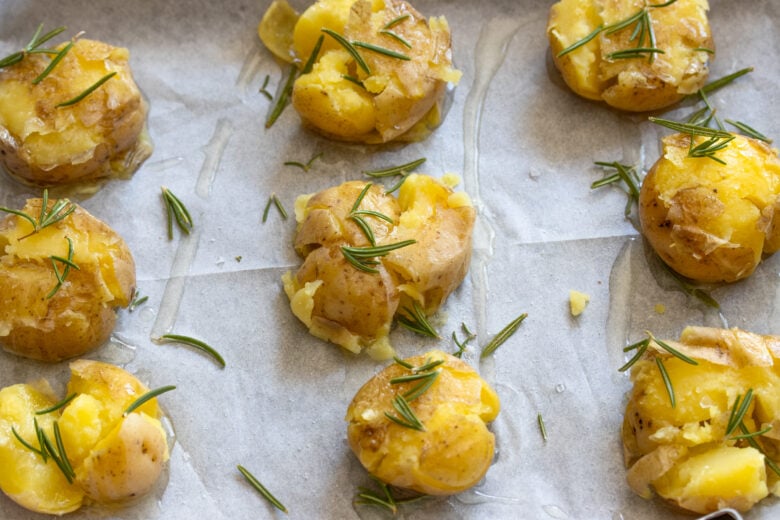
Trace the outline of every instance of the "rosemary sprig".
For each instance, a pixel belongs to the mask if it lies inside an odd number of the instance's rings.
[[[387,30],[397,25],[410,18],[411,16],[410,14],[406,13],[407,14],[400,15],[384,25],[382,28],[383,30]]]
[[[394,223],[392,218],[380,212],[372,210],[360,210],[359,207],[373,183],[367,183],[358,196],[349,213],[346,218],[353,220],[361,229],[372,246],[376,246],[376,241],[373,231],[363,217],[366,216],[372,216],[384,220],[392,225]]]
[[[393,406],[400,416],[400,417],[393,415],[388,412],[385,412],[385,416],[392,421],[402,426],[419,431],[426,431],[423,425],[409,405],[408,401],[401,395],[396,395],[393,400]]]
[[[666,263],[661,262],[661,264],[664,268],[677,282],[685,293],[697,299],[706,305],[713,308],[718,309],[720,308],[719,303],[707,292],[686,281],[683,277],[670,268]]]
[[[427,497],[429,495],[419,495],[409,498],[401,500],[393,497],[388,485],[375,477],[371,476],[377,483],[380,486],[381,494],[368,488],[362,486],[358,487],[358,493],[354,500],[354,504],[359,505],[370,505],[380,507],[390,511],[394,516],[398,511],[398,506],[409,503],[418,501]]]
[[[41,49],[40,46],[66,30],[65,26],[58,27],[41,36],[44,25],[41,23],[27,45],[21,50],[13,53],[0,60],[0,68],[8,67],[20,62],[29,54],[36,53],[57,54],[57,51],[52,49]]]
[[[609,174],[591,184],[591,189],[595,189],[607,185],[621,181],[627,186],[627,193],[628,199],[625,207],[624,214],[627,218],[630,215],[633,204],[638,202],[641,183],[642,182],[637,173],[635,167],[623,164],[616,161],[610,162],[596,161],[594,164],[602,167],[616,169],[615,173]]]
[[[265,125],[266,129],[270,128],[276,121],[290,102],[290,98],[294,82],[297,76],[298,71],[294,63],[290,68],[287,78],[282,88],[279,92],[275,103],[271,107],[266,118]]]
[[[169,240],[173,240],[173,221],[175,220],[180,230],[188,235],[194,226],[192,218],[186,207],[179,198],[174,195],[166,186],[161,186],[162,196],[166,208],[167,216],[167,227]]]
[[[744,417],[748,410],[752,401],[753,395],[753,390],[751,387],[746,393],[743,400],[741,395],[737,395],[734,402],[727,425],[725,435],[727,437],[731,435],[734,431],[743,421]]]
[[[74,249],[72,240],[68,237],[64,237],[68,243],[68,255],[66,259],[55,255],[50,256],[50,258],[57,282],[54,288],[47,294],[46,299],[52,298],[59,290],[65,282],[71,268],[78,270],[80,269],[78,265],[73,262]],[[62,272],[60,272],[56,262],[64,264],[65,266]]]
[[[134,292],[133,297],[128,307],[128,312],[132,312],[139,306],[143,304],[148,300],[148,296],[140,296],[140,292],[136,289]]]
[[[37,85],[39,83],[48,76],[64,57],[72,48],[75,43],[75,39],[74,39],[61,49],[48,65],[32,82],[33,85]]]
[[[668,394],[672,408],[676,408],[676,400],[674,390],[671,381],[661,358],[657,357],[655,360],[658,368],[660,372]]]
[[[395,176],[411,172],[419,166],[426,162],[426,158],[421,158],[405,164],[399,165],[377,170],[370,170],[361,172],[365,175],[371,177],[382,177]]]
[[[546,427],[544,420],[541,413],[537,413],[537,420],[539,428],[543,441],[546,443],[548,439]]]
[[[265,223],[268,217],[269,211],[272,204],[276,207],[281,216],[283,220],[287,219],[288,215],[285,209],[280,200],[275,193],[272,193],[264,209],[263,213],[262,222]]]
[[[107,74],[101,78],[78,95],[71,99],[60,103],[55,106],[58,108],[71,106],[77,104],[88,96],[117,74],[117,72],[115,71]]]
[[[746,124],[742,122],[738,121],[734,121],[729,119],[725,119],[725,122],[733,126],[745,135],[752,138],[771,144],[772,140],[767,137],[763,134]]]
[[[41,410],[36,411],[34,415],[42,415],[50,413],[58,410],[64,407],[69,403],[75,398],[77,394],[73,393],[63,399],[57,403],[51,406]]]
[[[412,375],[400,376],[390,380],[391,385],[417,381],[420,382],[401,396],[406,400],[407,403],[416,399],[426,392],[432,385],[435,381],[441,370],[433,370],[446,362],[443,360],[430,361],[419,367],[415,367],[409,363],[397,357],[393,357],[396,363],[412,371]]]
[[[693,136],[699,136],[725,138],[731,137],[731,133],[721,130],[713,129],[705,126],[686,123],[681,123],[669,120],[654,117],[650,117],[649,121],[673,130]]]
[[[648,339],[654,342],[663,349],[675,357],[689,364],[694,365],[700,364],[695,360],[683,354],[666,343],[656,338],[649,332],[647,332],[648,336]]]
[[[407,329],[418,334],[434,338],[438,338],[440,337],[438,333],[427,319],[424,311],[417,301],[413,301],[413,305],[412,308],[404,307],[405,315],[399,315],[397,319],[398,323]]]
[[[19,238],[20,241],[34,234],[47,227],[63,220],[76,210],[76,206],[67,199],[59,199],[55,200],[51,208],[48,207],[48,190],[44,189],[42,197],[40,215],[36,218],[21,211],[4,207],[0,207],[0,211],[16,215],[28,221],[33,227],[33,231],[26,235]]]
[[[503,343],[513,335],[527,316],[527,313],[523,313],[512,321],[499,332],[488,344],[483,347],[480,359],[483,359],[494,353]]]
[[[282,164],[289,166],[293,166],[301,168],[304,172],[308,172],[311,168],[315,160],[323,156],[325,152],[319,152],[311,157],[306,163],[299,162],[295,161],[287,161]]]
[[[715,156],[718,151],[725,149],[728,145],[736,136],[732,136],[725,138],[712,137],[693,147],[693,140],[691,140],[691,147],[688,154],[689,157],[700,158],[708,158],[721,164],[726,165],[725,161]]]
[[[371,73],[370,69],[353,44],[346,40],[343,36],[328,28],[322,28],[321,31],[330,36],[346,50],[350,54],[357,64],[366,74],[370,75]]]
[[[649,337],[645,339],[628,346],[623,349],[624,352],[628,352],[632,350],[636,349],[637,351],[633,357],[626,363],[617,370],[620,372],[624,372],[633,366],[637,362],[642,358],[649,346],[650,341]]]
[[[352,46],[368,50],[378,54],[397,59],[405,61],[410,61],[411,57],[402,53],[398,52],[376,45],[367,42],[357,41],[351,42]]]
[[[237,469],[252,486],[257,491],[261,494],[261,496],[271,503],[275,507],[284,513],[288,513],[288,511],[284,505],[277,499],[268,490],[251,472],[241,465],[237,465]]]
[[[391,30],[385,29],[381,29],[379,33],[390,37],[394,39],[406,47],[410,49],[412,48],[412,44],[408,42],[405,38]]]
[[[59,427],[57,421],[53,421],[54,444],[39,425],[36,418],[33,419],[34,425],[36,435],[40,448],[36,448],[24,440],[12,425],[12,433],[21,444],[26,448],[42,457],[45,464],[50,456],[70,484],[75,479],[75,473],[69,460],[63,444]]]
[[[130,404],[123,413],[123,417],[126,417],[148,401],[162,394],[176,389],[176,386],[172,385],[169,385],[161,387],[146,392]]]
[[[175,334],[164,334],[158,339],[164,342],[176,342],[191,346],[208,354],[224,369],[226,365],[224,358],[212,347],[199,339],[187,336]]]
[[[727,163],[714,155],[723,149],[734,139],[734,135],[722,129],[714,129],[700,124],[682,123],[664,119],[650,117],[649,120],[654,123],[682,133],[687,133],[690,137],[690,144],[688,157],[701,158],[708,158],[723,164]],[[695,146],[694,139],[695,135],[709,138]],[[706,96],[701,96],[710,110],[710,114],[714,117],[714,112],[709,105]],[[703,122],[708,123],[709,119]]]
[[[394,250],[409,246],[417,242],[413,238],[396,243],[378,246],[366,247],[358,247],[342,246],[341,250],[346,260],[356,268],[362,271],[375,274],[380,271],[370,266],[377,264],[376,257],[385,256]]]
[[[273,101],[273,96],[267,89],[268,84],[270,80],[270,75],[266,74],[262,85],[259,90],[259,93],[263,94],[269,101]]]
[[[461,323],[461,329],[466,336],[463,341],[459,341],[455,330],[452,333],[452,338],[458,349],[459,350],[452,354],[454,356],[458,358],[462,358],[462,356],[465,352],[468,343],[476,337],[468,328],[465,323]]]

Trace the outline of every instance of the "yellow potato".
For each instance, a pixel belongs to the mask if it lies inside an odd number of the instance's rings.
[[[372,185],[361,202],[358,210],[379,212],[390,221],[371,215],[363,215],[363,220],[371,230],[378,246],[397,244],[409,240],[417,242],[376,258],[375,273],[362,271],[348,262],[340,248],[346,246],[365,248],[371,245],[365,233],[350,214],[366,182],[351,181],[310,196],[301,196],[296,203],[296,217],[299,223],[294,249],[306,259],[296,274],[289,272],[282,279],[294,313],[315,336],[331,341],[357,354],[365,347],[374,358],[387,359],[394,353],[387,337],[394,317],[400,312],[408,316],[416,304],[428,316],[434,314],[465,277],[471,257],[471,236],[476,214],[467,195],[453,192],[451,188],[428,176],[412,174],[403,182],[397,200],[378,186]]]
[[[463,491],[475,485],[484,477],[494,457],[495,438],[486,425],[497,417],[500,407],[498,396],[476,371],[463,361],[441,351],[431,351],[424,355],[404,360],[416,368],[438,360],[445,362],[431,371],[438,371],[435,381],[425,392],[408,404],[423,426],[422,432],[394,422],[387,417],[386,412],[398,418],[400,413],[393,407],[393,399],[413,389],[419,382],[391,384],[391,379],[412,374],[410,370],[398,364],[390,365],[367,382],[355,395],[346,414],[348,439],[350,446],[362,464],[372,475],[389,484],[433,495],[449,495]]]
[[[0,70],[0,160],[10,174],[26,183],[43,186],[63,184],[115,175],[126,175],[133,172],[151,153],[151,145],[145,131],[147,105],[133,79],[129,66],[127,49],[114,47],[101,42],[83,39],[78,41],[46,78],[36,85],[31,82],[50,64],[51,56],[40,54],[29,55],[17,64]],[[70,101],[111,71],[117,74],[75,105],[57,107],[59,103]]]
[[[691,137],[676,133],[663,139],[663,154],[644,179],[639,198],[639,215],[643,234],[662,259],[673,269],[684,276],[701,282],[732,282],[749,276],[764,256],[775,252],[780,246],[780,220],[776,220],[780,206],[780,161],[775,150],[754,139],[738,136],[716,155],[725,165],[708,158],[687,158]]]
[[[450,30],[444,17],[427,20],[405,0],[318,0],[298,17],[292,36],[292,51],[295,62],[302,66],[309,58],[324,28],[334,31],[350,42],[362,42],[402,55],[401,59],[358,46],[357,51],[366,66],[361,64],[332,37],[327,34],[311,71],[301,75],[295,82],[292,94],[292,103],[306,125],[334,139],[373,143],[423,138],[426,130],[439,124],[440,106],[448,82],[457,83],[461,74],[452,67]],[[263,41],[276,55],[283,55],[288,36],[266,33]],[[395,24],[385,27],[400,16],[406,16]],[[272,7],[274,11],[282,10],[277,1]]]
[[[75,394],[75,398],[62,408],[43,414],[34,413],[53,406],[56,399],[31,385],[20,384],[0,389],[0,489],[21,506],[36,512],[60,515],[78,509],[87,498],[100,503],[112,503],[137,497],[149,491],[156,483],[168,458],[167,437],[160,422],[161,414],[155,398],[151,399],[131,413],[123,415],[128,406],[149,390],[132,375],[119,367],[95,361],[79,360],[71,364],[71,380],[66,394]],[[68,461],[73,471],[70,480],[49,454],[46,461],[36,452],[41,446],[35,428],[34,419],[51,442],[59,459]],[[14,429],[30,446],[24,446],[13,434]],[[56,442],[55,423],[60,433],[61,443]]]
[[[637,112],[655,110],[668,106],[697,91],[706,81],[711,53],[701,49],[714,50],[707,14],[708,0],[679,0],[667,6],[653,8],[651,3],[640,0],[561,0],[552,6],[548,22],[547,31],[554,62],[568,85],[575,93],[588,99],[601,100],[618,109]],[[635,32],[636,22],[614,32],[608,29],[640,12],[644,8],[652,22],[653,46],[650,30]],[[662,52],[627,58],[619,58],[614,53],[636,48],[656,48]],[[561,52],[592,34],[599,27],[605,27],[596,37],[573,51],[559,56]]]
[[[629,485],[639,495],[649,499],[654,493],[676,506],[702,515],[728,506],[745,512],[771,492],[777,494],[777,477],[765,455],[776,459],[780,453],[780,435],[776,430],[780,423],[780,362],[780,337],[758,335],[735,329],[728,330],[689,326],[684,331],[679,342],[669,341],[665,343],[698,363],[694,365],[672,355],[652,341],[644,357],[631,368],[631,378],[634,384],[626,410],[622,432]],[[761,452],[747,440],[733,438],[744,432],[738,427],[726,436],[738,395],[742,403],[750,390],[752,397],[741,422],[749,433],[771,427],[770,431],[753,438]],[[672,385],[675,402],[674,407],[655,359],[661,359]]]
[[[82,354],[104,343],[114,328],[116,307],[127,307],[135,288],[135,267],[131,253],[122,238],[107,225],[75,204],[75,211],[63,220],[34,232],[32,224],[20,216],[9,214],[0,224],[0,344],[7,350],[26,357],[46,361],[57,361]],[[58,284],[51,257],[69,258],[69,238],[74,246],[72,260],[79,268],[71,268],[59,289],[54,291]],[[29,199],[22,211],[37,220],[41,212],[42,199]],[[66,265],[58,260],[55,264],[60,274],[64,272]],[[55,202],[50,200],[47,207],[52,208]]]

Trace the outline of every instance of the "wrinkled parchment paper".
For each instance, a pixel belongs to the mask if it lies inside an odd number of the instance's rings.
[[[153,388],[174,383],[178,389],[160,398],[175,435],[167,483],[133,506],[113,512],[87,507],[69,518],[176,519],[240,519],[281,517],[241,479],[235,465],[247,466],[290,510],[290,518],[380,518],[384,513],[351,504],[358,486],[372,483],[347,447],[344,414],[355,391],[382,366],[365,356],[355,357],[310,336],[289,310],[279,276],[300,264],[291,246],[295,223],[272,210],[264,225],[261,212],[273,192],[291,213],[295,196],[361,177],[361,171],[428,157],[421,171],[437,176],[458,172],[479,210],[470,275],[443,307],[442,339],[436,342],[396,329],[390,338],[403,357],[434,348],[455,351],[449,335],[464,322],[477,333],[480,346],[523,311],[530,316],[493,358],[479,364],[474,347],[465,356],[497,389],[504,409],[492,427],[497,437],[497,457],[482,484],[449,499],[434,499],[403,508],[404,518],[641,519],[677,518],[667,507],[635,497],[626,486],[619,432],[629,379],[616,371],[625,360],[621,348],[650,329],[659,337],[676,337],[686,324],[737,326],[761,333],[780,333],[779,257],[767,260],[749,280],[712,291],[723,307],[720,314],[685,296],[648,254],[633,224],[622,216],[626,197],[618,187],[591,191],[589,185],[603,174],[592,166],[593,160],[619,161],[647,168],[658,158],[661,130],[637,115],[622,114],[569,93],[552,64],[544,32],[550,1],[523,0],[453,1],[419,0],[414,4],[426,15],[445,14],[453,29],[455,62],[464,73],[445,123],[423,143],[377,147],[334,143],[302,129],[295,111],[288,109],[270,131],[262,126],[270,102],[257,92],[268,73],[272,91],[283,72],[257,39],[256,27],[269,0],[205,2],[3,0],[0,4],[0,51],[5,56],[25,43],[40,22],[130,48],[134,76],[150,101],[149,127],[156,151],[131,179],[110,181],[91,197],[71,196],[112,226],[128,241],[136,260],[140,291],[150,299],[132,313],[122,312],[112,341],[88,357],[121,364]],[[780,137],[778,70],[780,3],[771,0],[740,3],[712,0],[711,21],[717,46],[711,79],[753,65],[753,73],[711,96],[721,115],[746,122],[770,136]],[[47,377],[63,392],[68,364],[44,365],[0,352],[0,384],[5,385]],[[168,241],[159,186],[166,185],[184,201],[195,218],[195,233]],[[228,367],[221,371],[210,359],[183,347],[153,344],[151,337],[170,332],[202,338],[223,353]],[[0,204],[17,208],[40,192],[17,184],[4,175],[0,177]],[[578,319],[567,310],[570,288],[589,293],[592,302]],[[0,496],[0,517],[11,520],[39,518]],[[780,515],[778,500],[769,498],[746,517],[767,520]],[[282,164],[286,161],[305,161],[322,151],[309,172]],[[665,114],[679,119],[693,110],[684,103]],[[549,440],[541,440],[536,414],[544,416]]]

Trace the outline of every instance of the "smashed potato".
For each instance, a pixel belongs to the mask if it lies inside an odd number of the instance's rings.
[[[293,29],[292,39],[273,30],[269,23],[260,23],[259,33],[265,44],[276,55],[284,58],[284,45],[291,45],[287,59],[302,65],[308,61],[320,36],[324,35],[323,43],[310,71],[304,71],[295,81],[292,93],[292,103],[306,125],[331,138],[348,141],[375,143],[397,140],[418,140],[428,128],[439,125],[440,107],[448,82],[457,83],[461,73],[452,67],[450,30],[445,19],[435,17],[428,20],[404,0],[319,0],[298,17]],[[289,20],[289,11],[276,0],[267,13]],[[349,52],[331,34],[324,34],[323,29],[334,32],[351,44]]]
[[[484,477],[494,457],[495,438],[486,425],[497,417],[500,407],[498,396],[473,368],[461,360],[443,352],[435,350],[403,361],[412,368],[396,363],[387,367],[371,379],[357,392],[347,411],[349,445],[363,466],[374,476],[388,484],[432,495],[449,495],[463,491],[475,485]],[[389,415],[403,422],[407,420],[394,404],[402,395],[422,427],[417,429],[392,420]],[[410,374],[431,375],[415,381],[393,384],[392,379]],[[421,384],[427,384],[430,377],[434,382],[416,398],[409,395]]]
[[[738,135],[716,156],[726,164],[707,158],[688,157],[691,136],[675,134],[664,138],[662,155],[644,179],[639,198],[639,214],[642,232],[656,252],[673,270],[691,279],[703,282],[732,282],[749,276],[764,256],[775,252],[780,246],[780,220],[776,220],[780,209],[780,159],[775,151],[761,141]],[[707,138],[697,137],[696,144]]]
[[[428,176],[413,174],[407,177],[400,189],[398,199],[384,192],[381,186],[371,185],[359,205],[359,210],[379,213],[387,219],[364,215],[363,220],[370,228],[377,246],[388,246],[406,242],[410,244],[369,261],[370,272],[351,264],[341,247],[371,248],[370,240],[354,218],[353,207],[368,183],[351,181],[313,195],[301,196],[296,203],[296,217],[299,223],[294,247],[305,261],[295,274],[288,272],[283,277],[284,289],[290,300],[293,312],[315,336],[335,343],[356,354],[366,347],[373,358],[388,359],[393,352],[387,337],[394,317],[400,313],[408,316],[415,307],[429,317],[439,308],[465,277],[471,257],[471,236],[475,213],[467,194],[453,192],[450,188]]]
[[[114,503],[144,495],[155,485],[169,457],[167,437],[160,421],[161,413],[156,399],[149,400],[130,413],[125,415],[125,409],[149,390],[139,380],[119,367],[95,361],[79,360],[70,364],[71,378],[67,388],[67,396],[76,395],[66,405],[48,413],[37,413],[54,406],[56,402],[48,383],[18,384],[0,389],[0,489],[18,504],[34,512],[60,515],[79,509],[86,499],[101,503]],[[41,445],[42,436],[51,444],[54,455]],[[68,473],[58,465],[57,458],[72,470]],[[44,459],[41,450],[48,454]]]
[[[780,491],[777,460],[780,455],[780,367],[780,337],[754,334],[734,328],[729,330],[689,326],[683,332],[679,342],[667,341],[662,342],[694,361],[695,365],[671,354],[652,340],[644,356],[631,368],[631,378],[634,384],[626,410],[622,431],[628,483],[637,494],[649,499],[654,493],[676,506],[695,513],[703,514],[729,507],[745,512],[770,493],[777,495]],[[673,404],[656,360],[661,360],[669,378],[675,400]],[[738,438],[755,432],[762,432],[751,437]]]
[[[135,288],[135,265],[128,246],[115,231],[80,207],[64,199],[47,202],[48,212],[54,210],[56,204],[64,205],[58,215],[63,215],[72,208],[72,212],[64,218],[36,231],[31,222],[19,215],[11,214],[0,221],[0,344],[6,350],[25,357],[52,362],[80,355],[104,343],[114,328],[116,317],[115,308],[128,306]],[[28,199],[22,212],[37,221],[42,213],[42,199]]]
[[[52,56],[44,54],[29,54],[21,62],[0,70],[0,161],[11,175],[28,184],[47,186],[101,178],[106,176],[132,173],[151,153],[151,145],[145,131],[147,105],[133,79],[128,62],[128,50],[96,41],[82,39],[76,41],[71,49],[45,78],[37,84],[32,83],[51,62]],[[82,100],[70,106],[57,106],[77,97],[109,73],[116,74]]]
[[[715,53],[707,16],[708,0],[678,0],[672,3],[658,2],[656,6],[643,0],[561,0],[551,7],[547,30],[554,62],[568,86],[577,94],[588,99],[603,101],[618,109],[637,112],[655,110],[666,107],[697,91],[707,80],[709,59]],[[584,42],[598,30],[595,37],[571,51],[564,52],[579,42]],[[639,13],[639,19],[631,18]]]

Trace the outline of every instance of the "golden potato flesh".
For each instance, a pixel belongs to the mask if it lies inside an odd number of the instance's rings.
[[[132,173],[151,153],[151,145],[145,133],[147,105],[134,81],[129,67],[127,50],[92,40],[79,40],[48,75],[35,86],[32,82],[50,64],[51,56],[43,54],[30,54],[17,64],[0,70],[0,160],[10,174],[26,183],[44,186],[63,184],[115,175]],[[112,72],[117,74],[81,101],[71,106],[56,106],[78,96],[103,77]]]
[[[735,329],[728,330],[688,326],[679,341],[664,341],[670,346],[698,363],[694,365],[672,355],[652,341],[646,355],[630,369],[633,386],[625,415],[622,434],[629,484],[637,494],[649,499],[654,493],[679,507],[702,515],[728,506],[745,512],[770,493],[778,494],[778,475],[774,473],[772,461],[780,456],[780,362],[780,337],[758,335]],[[736,402],[744,403],[749,392],[752,396],[741,420],[727,436],[728,428],[733,419]],[[656,359],[661,360],[671,383],[675,400],[674,407]],[[759,431],[764,434],[741,440],[735,436]]]
[[[697,91],[706,81],[708,74],[708,63],[714,49],[707,16],[708,0],[679,0],[666,6],[656,8],[642,0],[561,0],[551,7],[547,30],[554,62],[568,86],[577,94],[588,99],[601,100],[618,109],[637,112],[655,110],[668,106]],[[640,25],[637,32],[637,21],[613,32],[609,29],[629,19],[644,10],[651,21],[652,31],[645,25]],[[561,55],[562,51],[583,40],[600,27],[604,28],[596,37],[572,51]],[[661,52],[627,56],[619,54],[635,48],[654,48]]]
[[[687,157],[691,137],[676,133],[663,139],[663,154],[646,176],[640,192],[639,211],[642,232],[659,256],[673,269],[684,276],[701,282],[732,282],[749,276],[765,255],[775,252],[780,246],[780,221],[776,221],[780,204],[780,161],[776,152],[760,141],[738,135],[716,157],[727,164],[722,164],[711,159]]]
[[[76,356],[95,348],[107,340],[114,327],[116,317],[114,308],[128,305],[135,287],[135,267],[132,256],[126,244],[114,230],[75,204],[75,211],[63,220],[34,232],[32,224],[20,216],[9,214],[0,224],[0,343],[5,349],[19,355],[44,361],[57,361]],[[69,254],[69,239],[73,246],[72,261],[79,269],[71,268],[60,287],[55,292],[58,282],[54,264],[62,275],[66,266],[63,262],[52,260],[52,256],[67,259]],[[22,211],[36,220],[41,213],[41,199],[29,199]],[[49,199],[48,208],[52,208],[55,202]]]
[[[0,389],[0,489],[21,506],[36,512],[60,515],[78,509],[87,497],[96,502],[107,503],[131,499],[149,491],[157,481],[168,458],[167,437],[160,422],[160,412],[155,398],[125,416],[126,408],[149,390],[139,381],[121,368],[100,362],[80,360],[71,364],[72,377],[67,390],[68,395],[75,394],[75,398],[62,408],[43,414],[35,414],[56,404],[49,390],[43,391],[25,383]],[[46,460],[32,448],[39,450],[41,445],[36,432],[34,420],[49,439],[61,461],[63,452],[73,471],[70,481],[49,454]],[[60,443],[56,442],[54,431],[55,422],[60,433]],[[25,446],[14,436],[15,430],[29,446]]]
[[[300,15],[294,29],[292,50],[301,63],[307,61],[323,28],[334,31],[350,42],[360,42],[355,48],[363,61],[362,65],[332,37],[327,34],[312,70],[296,79],[291,101],[306,125],[334,139],[372,143],[403,139],[405,134],[416,140],[424,133],[415,125],[429,126],[438,124],[438,103],[443,99],[448,81],[456,84],[461,74],[452,67],[449,26],[443,17],[427,20],[408,3],[402,0],[319,0]],[[378,47],[400,56],[389,56],[384,52],[367,49],[362,43]]]
[[[423,426],[422,430],[413,429],[388,419],[387,414],[398,417],[399,413],[392,403],[394,399],[411,391],[420,381],[392,384],[393,378],[411,375],[415,372],[399,364],[391,365],[372,378],[357,392],[347,411],[349,445],[361,463],[372,475],[389,484],[433,495],[448,495],[460,492],[475,485],[484,477],[494,457],[495,438],[486,425],[497,417],[500,407],[498,396],[476,371],[463,361],[441,351],[433,351],[405,360],[414,367],[421,367],[431,362],[444,362],[426,373],[437,373],[433,383],[424,393],[408,402],[410,407]]]
[[[353,206],[367,183],[351,181],[315,194],[300,197],[296,204],[296,217],[299,223],[294,249],[305,259],[297,273],[285,273],[283,281],[293,312],[315,336],[331,341],[355,353],[366,347],[373,358],[388,359],[393,351],[387,337],[394,317],[400,312],[408,315],[416,304],[427,315],[433,314],[462,281],[467,271],[471,254],[471,234],[476,214],[466,193],[455,193],[446,185],[428,176],[413,174],[406,178],[396,199],[376,185],[371,185],[357,210],[381,213],[387,220],[367,214],[361,216],[371,231],[378,247],[413,240],[417,242],[375,258],[376,273],[362,271],[346,260],[341,246],[364,248],[372,246],[365,232],[351,216]]]

